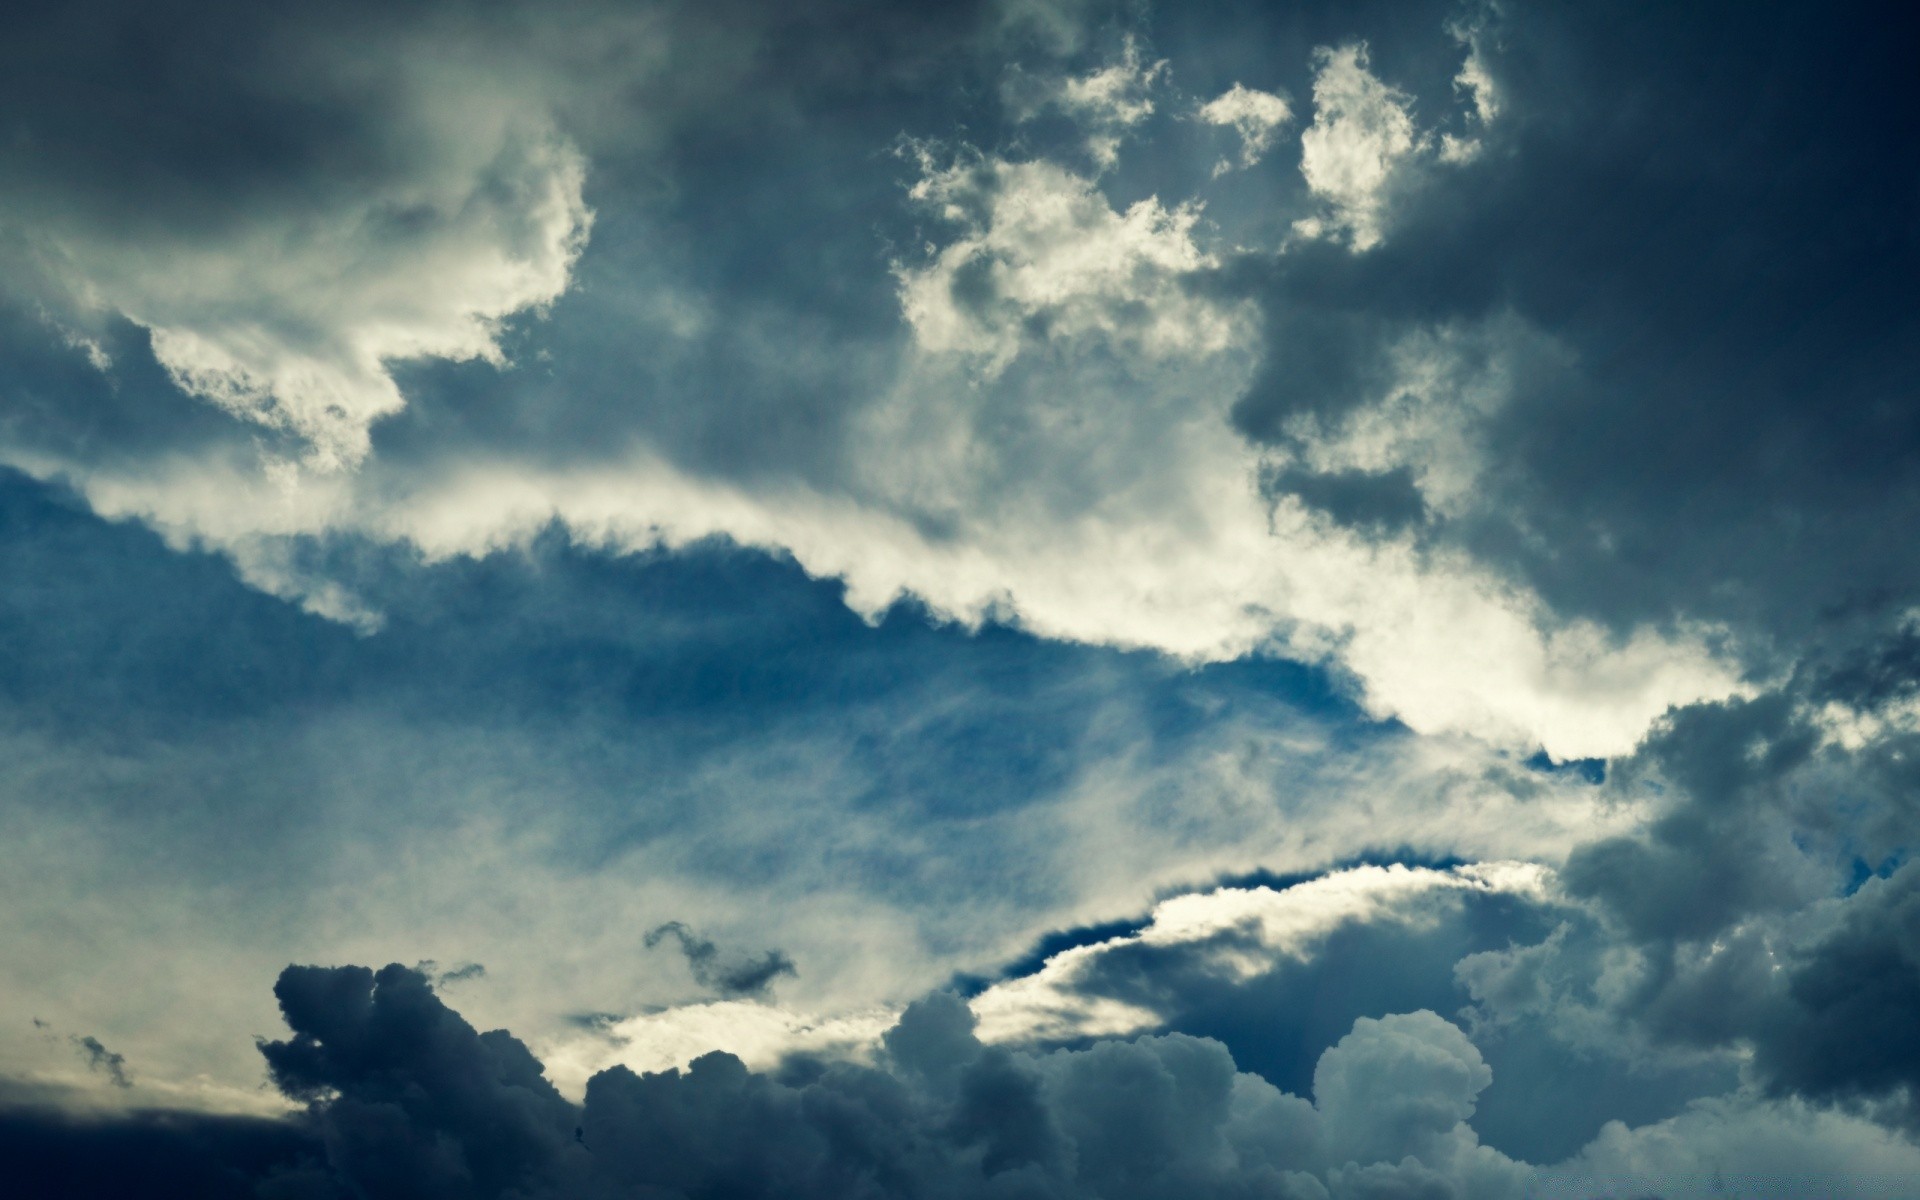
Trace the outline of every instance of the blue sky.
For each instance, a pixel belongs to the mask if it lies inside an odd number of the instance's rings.
[[[720,1196],[1902,1196],[1920,1173],[1914,763],[1919,734],[1915,210],[1908,28],[1880,6],[1580,7],[1521,3],[724,3],[118,4],[14,6],[0,23],[0,1012],[0,1138],[31,1194],[355,1197]]]

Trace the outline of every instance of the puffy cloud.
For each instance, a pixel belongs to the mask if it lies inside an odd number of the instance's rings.
[[[1306,218],[1294,225],[1297,232],[1312,237],[1344,231],[1356,253],[1379,245],[1395,174],[1421,148],[1409,111],[1410,97],[1373,76],[1365,42],[1317,50],[1314,88],[1315,120],[1301,135],[1301,171],[1311,191],[1331,207],[1327,218]]]
[[[1545,1197],[1619,1198],[1700,1193],[1752,1198],[1814,1194],[1839,1198],[1896,1197],[1908,1192],[1920,1155],[1911,1141],[1865,1120],[1796,1102],[1764,1103],[1750,1097],[1704,1100],[1676,1118],[1635,1129],[1612,1123],[1576,1159],[1543,1171],[1535,1194]]]
[[[1029,119],[1046,109],[1057,109],[1073,119],[1086,130],[1086,152],[1098,168],[1110,169],[1118,162],[1120,146],[1129,131],[1154,114],[1153,87],[1168,73],[1167,61],[1145,62],[1138,37],[1124,36],[1118,57],[1086,74],[1054,78],[1036,77],[1016,68],[1002,89],[1017,116]]]
[[[1283,98],[1236,82],[1233,87],[1197,109],[1199,119],[1209,124],[1233,128],[1241,141],[1239,165],[1246,168],[1255,165],[1273,145],[1280,132],[1292,119],[1291,108]],[[1213,169],[1216,176],[1232,169],[1234,163],[1223,158]]]
[[[594,1194],[875,1196],[927,1191],[958,1196],[1144,1197],[1177,1194],[1326,1197],[1640,1194],[1618,1189],[1717,1176],[1738,1195],[1785,1177],[1848,1195],[1880,1195],[1892,1172],[1910,1169],[1920,1151],[1855,1118],[1739,1098],[1703,1103],[1668,1121],[1632,1130],[1615,1123],[1568,1163],[1541,1170],[1481,1145],[1469,1122],[1493,1072],[1459,1028],[1426,1010],[1361,1020],[1319,1059],[1310,1101],[1241,1072],[1221,1044],[1176,1034],[1037,1053],[981,1045],[964,1005],[940,993],[913,1004],[886,1037],[887,1054],[872,1067],[817,1061],[759,1075],[728,1054],[702,1056],[686,1070],[640,1075],[618,1066],[593,1078],[577,1111],[544,1088],[535,1062],[505,1032],[477,1035],[401,969],[293,970],[282,978],[282,1000],[296,1039],[262,1047],[285,1086],[330,1088],[309,1110],[327,1140],[329,1166],[345,1183],[369,1194]],[[388,1035],[405,1027],[417,1031],[411,1044]]]
[[[1776,1002],[1757,1031],[1755,1065],[1777,1090],[1823,1099],[1891,1099],[1905,1104],[1909,1123],[1920,1108],[1920,1047],[1905,1016],[1920,997],[1920,869],[1909,863],[1885,879],[1869,879],[1844,906],[1834,929],[1780,962],[1770,962],[1769,982],[1779,989]]]
[[[966,153],[949,166],[939,167],[922,151],[922,175],[909,194],[960,231],[926,266],[900,268],[902,309],[919,345],[930,351],[958,352],[981,358],[988,375],[998,375],[1021,351],[1029,329],[1063,341],[1095,336],[1151,358],[1202,356],[1228,349],[1235,337],[1234,311],[1187,287],[1186,278],[1215,262],[1192,241],[1198,206],[1182,205],[1169,210],[1151,196],[1117,213],[1092,182],[1048,162],[1012,162]]]

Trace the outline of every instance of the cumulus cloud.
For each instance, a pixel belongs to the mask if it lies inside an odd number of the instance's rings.
[[[1311,238],[1344,232],[1356,253],[1379,245],[1396,172],[1414,157],[1421,145],[1410,112],[1410,96],[1372,75],[1367,45],[1359,42],[1317,50],[1314,89],[1315,121],[1301,134],[1301,172],[1313,194],[1328,203],[1328,216],[1305,218],[1295,224],[1295,231]]]
[[[922,150],[921,175],[910,196],[957,229],[958,234],[925,266],[899,268],[902,309],[919,345],[929,350],[977,356],[990,376],[1003,372],[1026,343],[1030,331],[1067,342],[1092,336],[1152,358],[1203,356],[1228,349],[1236,332],[1233,310],[1189,289],[1186,279],[1216,262],[1193,241],[1199,206],[1185,203],[1170,209],[1152,196],[1116,213],[1092,181],[1045,161],[1011,162],[974,153],[941,168]]]
[[[1292,118],[1291,108],[1282,97],[1235,83],[1233,87],[1200,107],[1197,114],[1200,120],[1209,124],[1232,128],[1241,140],[1238,166],[1251,167],[1260,161]],[[1236,164],[1223,158],[1213,169],[1216,176],[1226,173]]]
[[[393,965],[385,969],[288,967],[275,989],[292,1036],[260,1045],[278,1087],[307,1106],[303,1122],[316,1139],[288,1128],[269,1152],[205,1138],[195,1153],[274,1195],[430,1195],[454,1197],[597,1195],[878,1196],[928,1192],[958,1196],[1118,1197],[1193,1194],[1299,1197],[1618,1195],[1711,1178],[1730,1195],[1756,1194],[1786,1178],[1842,1195],[1887,1196],[1890,1180],[1920,1164],[1920,1151],[1853,1117],[1743,1098],[1703,1103],[1668,1121],[1632,1130],[1616,1123],[1567,1163],[1539,1169],[1480,1144],[1470,1122],[1493,1073],[1461,1029],[1426,1010],[1361,1019],[1318,1059],[1311,1097],[1291,1095],[1240,1069],[1220,1043],[1176,1034],[1036,1053],[981,1044],[966,1006],[948,993],[917,1000],[885,1035],[885,1053],[870,1066],[813,1060],[761,1075],[726,1053],[707,1054],[685,1070],[638,1074],[619,1066],[594,1076],[577,1106],[546,1083],[539,1062],[505,1030],[481,1034],[438,1000],[422,976]],[[121,1131],[107,1126],[91,1137],[102,1144]],[[250,1137],[272,1144],[265,1125]],[[0,1119],[2,1138],[18,1119]]]
[[[1038,77],[1016,68],[1002,90],[1018,116],[1027,119],[1052,108],[1074,119],[1085,130],[1086,152],[1098,169],[1110,169],[1118,162],[1120,148],[1127,134],[1156,111],[1152,90],[1167,74],[1169,65],[1165,60],[1145,62],[1139,38],[1129,35],[1123,39],[1119,55],[1105,65],[1084,74],[1054,78]]]

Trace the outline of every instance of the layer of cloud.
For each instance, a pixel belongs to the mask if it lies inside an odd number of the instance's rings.
[[[874,132],[846,117],[846,89],[898,89],[901,76],[830,69],[835,34],[801,21],[771,60],[750,40],[734,59],[692,56],[686,81],[653,56],[638,68],[665,101],[649,118],[650,138],[612,141],[602,74],[551,75],[580,45],[479,38],[474,69],[436,73],[408,96],[425,115],[466,112],[461,96],[510,61],[533,149],[513,151],[531,183],[485,187],[474,204],[435,201],[493,240],[445,244],[490,279],[506,246],[540,264],[484,303],[461,271],[426,266],[431,240],[375,256],[312,252],[330,268],[365,261],[369,280],[434,279],[417,300],[467,333],[369,341],[314,316],[306,346],[379,378],[379,399],[340,409],[319,459],[361,462],[358,471],[320,475],[229,430],[159,452],[101,457],[25,425],[7,460],[42,477],[69,477],[101,514],[147,520],[179,543],[219,546],[254,584],[367,630],[381,615],[334,576],[300,564],[314,538],[345,536],[414,544],[431,557],[522,544],[553,521],[616,553],[715,536],[792,553],[812,573],[846,580],[850,604],[871,615],[907,594],[958,620],[1011,619],[1042,635],[1220,660],[1267,648],[1339,666],[1371,711],[1431,732],[1463,731],[1568,757],[1622,751],[1666,706],[1735,691],[1739,675],[1704,625],[1681,621],[1611,631],[1569,620],[1459,547],[1435,554],[1406,522],[1349,527],[1266,494],[1267,456],[1231,419],[1264,372],[1298,367],[1261,343],[1262,300],[1234,294],[1241,230],[1212,224],[1200,181],[1123,200],[1075,163],[1084,130],[1195,127],[1159,118],[1149,93],[1172,70],[1133,37],[1107,60],[1037,52],[1029,26],[973,13],[952,17],[970,54],[1019,49],[1048,86],[1044,105],[1003,97],[1000,133],[886,157],[901,136],[950,137],[952,125]],[[837,188],[859,190],[883,226],[814,231],[837,265],[823,277],[772,260],[759,284],[667,247],[682,197],[656,188],[599,192],[597,242],[577,263],[586,218],[583,170],[630,185],[664,171],[728,215],[726,240],[788,249],[803,243],[754,197],[779,190],[778,156],[677,157],[676,135],[772,146],[778,118],[833,146],[858,137],[863,161]],[[1550,338],[1498,317],[1411,326],[1371,400],[1376,416],[1412,408],[1424,425],[1329,430],[1314,470],[1377,470],[1379,437],[1397,439],[1399,461],[1446,443],[1468,443],[1517,386],[1507,360]],[[1416,141],[1401,95],[1372,75],[1359,43],[1318,54],[1315,123],[1302,140],[1307,203],[1325,202],[1357,245],[1377,240],[1387,174]],[[253,367],[208,322],[165,322],[122,304],[117,310],[157,332],[129,350],[174,373],[200,361],[202,384],[245,406],[287,354],[265,342]],[[523,126],[477,122],[440,154],[406,158],[472,182]],[[1241,88],[1203,109],[1238,129],[1251,156],[1279,126],[1276,95]],[[701,105],[699,79],[776,71],[791,74],[737,100],[766,119]],[[1413,475],[1426,511],[1452,514],[1477,477],[1459,463]],[[231,273],[216,277],[229,308],[263,321],[277,311],[280,284]],[[595,361],[637,326],[640,386],[610,390]],[[421,360],[510,355],[521,367],[491,380]],[[629,27],[592,9],[580,37],[633,44]],[[794,434],[732,461],[708,446],[749,444],[771,420]],[[360,210],[347,205],[302,223],[302,231],[363,228]],[[913,29],[887,29],[860,52],[906,57]],[[513,420],[489,436],[478,391],[499,394]],[[389,359],[431,386],[402,408]],[[677,13],[661,35],[702,46],[698,17]],[[408,326],[378,303],[336,304],[358,320]],[[496,319],[553,300],[553,329]],[[796,416],[771,401],[811,373]],[[1046,134],[1040,109],[1072,117],[1071,134]],[[1456,64],[1458,47],[1437,24],[1426,36]],[[34,218],[19,225],[28,241],[60,233]],[[637,270],[595,275],[596,253]],[[963,76],[992,58],[962,56],[947,68]],[[789,200],[841,209],[825,191]],[[560,295],[571,278],[591,278],[591,292]],[[331,292],[287,284],[306,304]],[[267,261],[222,241],[233,262]],[[376,415],[383,450],[363,438]]]
[[[195,1148],[234,1180],[259,1181],[266,1196],[772,1195],[1135,1196],[1198,1194],[1292,1197],[1640,1195],[1634,1188],[1712,1185],[1724,1195],[1763,1195],[1786,1179],[1839,1196],[1887,1196],[1920,1166],[1920,1151],[1855,1118],[1745,1098],[1700,1105],[1669,1121],[1633,1130],[1615,1124],[1567,1164],[1539,1169],[1481,1145],[1470,1123],[1494,1072],[1459,1027],[1426,1010],[1361,1019],[1318,1059],[1310,1098],[1287,1093],[1238,1068],[1221,1044],[1176,1034],[1037,1053],[983,1046],[964,1005],[943,993],[915,1002],[885,1035],[886,1055],[873,1066],[813,1062],[759,1075],[728,1054],[705,1055],[683,1071],[639,1075],[619,1067],[594,1076],[579,1107],[560,1097],[526,1048],[504,1030],[480,1034],[439,1000],[419,974],[394,965],[384,969],[288,967],[275,988],[291,1037],[261,1044],[277,1087],[308,1106],[300,1124],[244,1156],[238,1139]],[[30,1162],[55,1164],[89,1141],[127,1135],[112,1127],[36,1150]]]

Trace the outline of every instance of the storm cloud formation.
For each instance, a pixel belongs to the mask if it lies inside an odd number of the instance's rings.
[[[1920,607],[1920,406],[1920,196],[1911,22],[1884,4],[1581,6],[1494,0],[1146,4],[1120,0],[325,3],[305,6],[15,3],[0,18],[0,905],[0,1010],[38,1016],[0,1028],[0,1147],[31,1193],[299,1197],[1230,1197],[1906,1195],[1920,1173]]]
[[[255,1174],[261,1196],[606,1197],[1176,1196],[1194,1194],[1288,1198],[1569,1194],[1592,1180],[1544,1175],[1480,1144],[1466,1123],[1493,1074],[1463,1031],[1428,1010],[1360,1020],[1318,1059],[1308,1100],[1240,1071],[1222,1044],[1177,1033],[1032,1054],[981,1045],[966,1004],[945,992],[906,1008],[874,1066],[796,1061],[778,1075],[755,1074],[728,1053],[707,1054],[680,1071],[641,1075],[617,1066],[589,1080],[582,1106],[561,1098],[523,1045],[504,1031],[480,1034],[439,1001],[422,975],[394,964],[384,969],[288,967],[275,989],[293,1037],[260,1046],[278,1088],[309,1107],[274,1140],[265,1123],[176,1127],[168,1155],[214,1157],[226,1185]],[[104,1141],[136,1137],[137,1123],[122,1121],[96,1133]],[[34,1157],[57,1165],[68,1151],[57,1142]],[[226,1132],[226,1161],[207,1148]],[[294,1156],[324,1145],[324,1163]],[[1873,1164],[1920,1162],[1913,1152]]]

